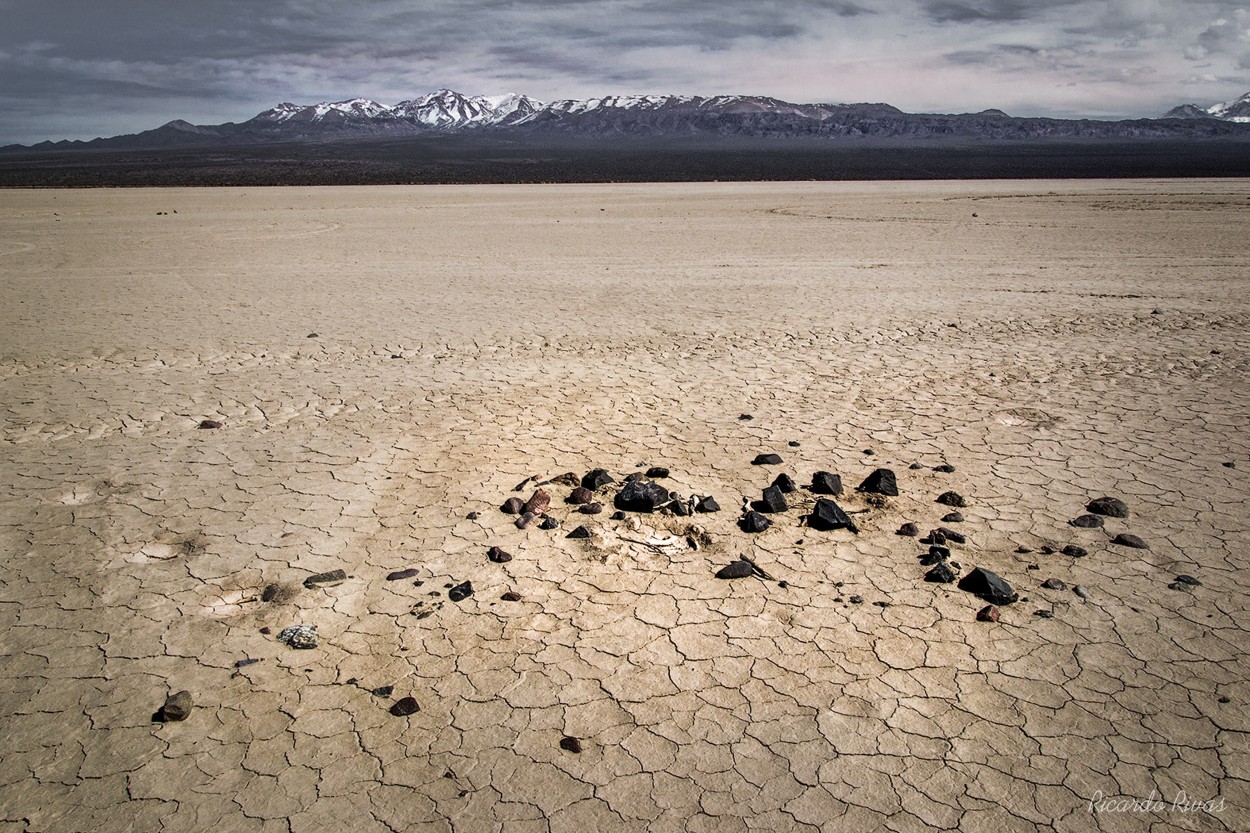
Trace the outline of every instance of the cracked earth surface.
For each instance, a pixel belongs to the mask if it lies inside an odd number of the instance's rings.
[[[0,831],[925,831],[1236,831],[1250,828],[1249,606],[1250,340],[1250,182],[1235,181],[597,186],[0,192]],[[568,488],[549,485],[560,530],[517,529],[498,508],[520,480],[605,467],[619,479],[641,465],[670,467],[669,489],[715,496],[725,511],[697,517],[577,515],[561,502]],[[784,471],[806,484],[815,470],[836,471],[852,487],[879,465],[897,472],[901,495],[877,502],[846,495],[860,534],[802,527],[804,491],[758,536],[737,530],[738,507]],[[933,499],[951,488],[970,498],[953,558],[1003,575],[1022,596],[995,624],[974,620],[981,602],[950,585],[924,583],[917,541],[893,534],[905,520],[931,529],[948,510]],[[1094,530],[1066,524],[1099,495],[1122,497],[1132,514]],[[714,579],[714,571],[745,554],[779,581]],[[152,722],[167,694],[187,689],[196,705],[185,722]],[[275,634],[298,623],[317,627],[319,648],[291,650]],[[711,541],[665,549],[638,544],[694,525]],[[343,584],[305,589],[306,577],[341,568]],[[1051,576],[1086,589],[1090,598],[1040,587]],[[1144,537],[1147,550],[1110,544],[1118,531]],[[468,579],[475,595],[453,604],[446,589]],[[406,695],[421,709],[403,718],[387,710]],[[506,564],[486,560],[491,545],[516,556]],[[779,466],[750,465],[767,451],[785,458]],[[1042,550],[1082,545],[1083,559]],[[1202,584],[1169,589],[1179,573]],[[591,539],[564,538],[580,522]]]

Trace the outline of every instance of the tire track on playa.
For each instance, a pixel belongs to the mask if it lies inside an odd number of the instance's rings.
[[[314,228],[298,231],[275,233],[269,233],[261,231],[251,234],[245,234],[225,236],[221,239],[233,241],[250,241],[283,240],[331,233],[343,229],[343,223],[335,221],[316,223]]]

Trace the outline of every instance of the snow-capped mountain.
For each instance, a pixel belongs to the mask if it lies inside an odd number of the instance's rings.
[[[1215,104],[1205,108],[1195,104],[1184,104],[1170,110],[1161,118],[1199,119],[1211,118],[1239,123],[1250,123],[1250,91],[1235,100]]]
[[[336,124],[394,118],[393,109],[372,100],[361,98],[304,106],[287,103],[282,103],[256,116],[252,121],[266,123],[281,123]]]
[[[397,120],[435,128],[459,128],[480,125],[492,125],[531,114],[541,107],[540,103],[523,95],[512,93],[494,96],[466,96],[451,90],[444,89],[390,106],[362,98],[308,105],[283,103],[259,114],[248,122],[255,125],[297,124],[330,126],[341,125],[348,126]]]

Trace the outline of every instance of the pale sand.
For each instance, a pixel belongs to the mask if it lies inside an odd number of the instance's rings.
[[[1250,384],[1250,184],[1247,180],[80,191],[0,192],[0,819],[0,831],[605,831],[1246,830],[1250,825],[1250,578]],[[688,519],[654,516],[638,531],[597,516],[591,542],[565,540],[565,487],[552,488],[564,531],[518,530],[496,508],[523,477],[607,467],[619,477],[641,463],[671,467],[670,488],[716,496],[725,512],[697,517],[715,543],[667,555],[621,539],[686,528]],[[879,464],[897,471],[903,495],[859,518],[861,535],[800,528],[801,505],[754,538],[735,529],[738,504],[785,470],[805,484],[817,468],[839,472],[851,487]],[[917,541],[893,534],[903,520],[935,527],[947,488],[971,498],[955,560],[998,571],[1025,596],[994,625],[973,620],[982,602],[951,586],[923,583]],[[1092,497],[1122,496],[1134,514],[1099,531],[1067,527]],[[711,576],[741,552],[790,585]],[[322,647],[296,652],[258,630],[316,624]],[[197,704],[187,722],[151,723],[166,694],[187,688]],[[343,567],[352,577],[337,588],[303,590],[306,575]],[[478,592],[458,605],[428,594],[468,578]],[[1141,800],[1161,798],[1143,811],[1089,804],[1100,795]],[[257,601],[269,581],[300,589],[290,602]],[[1038,586],[1051,576],[1088,588],[1091,600]],[[1189,814],[1172,805],[1178,793],[1223,804]],[[1119,530],[1145,537],[1149,551],[1110,545]],[[1035,552],[1045,544],[1086,546],[1087,558]],[[411,693],[422,711],[394,718],[387,707]],[[1180,572],[1202,580],[1191,592],[1167,589]],[[505,566],[485,560],[492,543],[517,556]],[[383,578],[411,565],[425,585]],[[782,467],[749,465],[769,450],[786,458]],[[580,755],[558,746],[564,734],[581,739]]]

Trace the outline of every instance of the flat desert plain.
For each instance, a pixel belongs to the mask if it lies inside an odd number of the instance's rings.
[[[0,191],[0,831],[1245,831],[1250,826],[1250,180]],[[895,534],[906,523],[958,532],[948,544],[955,575],[994,571],[1020,595],[993,622],[976,619],[986,602],[954,584],[927,581],[922,538]],[[550,482],[547,528],[520,528],[499,508],[509,498],[531,499],[538,482],[605,468],[616,481],[596,493],[602,514],[586,514],[566,502],[574,481]],[[613,499],[629,474],[666,466],[653,481],[682,497],[713,495],[721,512],[678,515],[673,508],[612,520]],[[841,476],[847,490],[835,499],[859,528],[824,531],[807,526],[813,473]],[[742,503],[788,473],[799,485],[762,533],[739,530]],[[1102,529],[1070,525],[1095,498],[1124,502],[1128,517],[1102,516]],[[896,473],[897,496],[855,490],[878,467]],[[278,639],[291,626],[313,626],[318,645],[300,650]],[[744,555],[769,577],[715,578]],[[171,694],[186,691],[191,712],[153,720]]]

